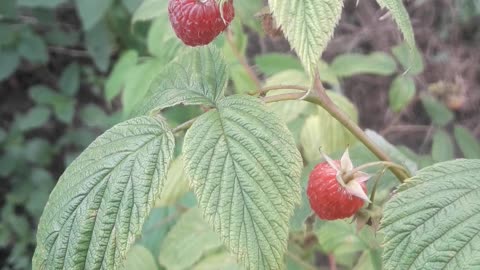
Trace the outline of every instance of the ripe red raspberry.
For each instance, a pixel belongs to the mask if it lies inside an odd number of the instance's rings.
[[[348,156],[348,151],[340,161],[333,161],[329,159],[325,162],[318,164],[312,171],[310,175],[307,190],[307,195],[309,199],[310,205],[314,212],[318,215],[320,219],[329,220],[341,219],[350,217],[356,213],[364,204],[364,202],[369,200],[366,194],[367,191],[365,181],[370,177],[362,172],[354,173],[352,179],[345,181],[342,178],[347,172],[352,170],[353,166]]]
[[[234,13],[233,0],[230,0],[224,3],[223,8],[223,15],[221,12],[216,0],[169,0],[169,5],[168,9],[170,22],[178,38],[180,38],[186,45],[193,46],[197,46],[209,44],[214,39],[223,31],[225,30],[233,19],[235,14]]]

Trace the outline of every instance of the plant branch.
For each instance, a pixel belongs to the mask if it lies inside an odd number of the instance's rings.
[[[247,59],[242,55],[236,46],[233,37],[231,30],[227,30],[225,34],[227,42],[228,42],[230,47],[231,47],[232,51],[237,59],[244,68],[248,75],[255,84],[255,85],[259,90],[261,87],[261,82],[260,80],[254,71],[248,63]]]
[[[385,152],[370,140],[370,139],[359,126],[346,115],[328,96],[317,74],[315,79],[314,88],[305,97],[305,93],[293,93],[283,94],[265,97],[263,99],[264,102],[268,103],[288,100],[303,99],[307,101],[318,105],[325,109],[328,113],[343,125],[347,129],[359,140],[374,154],[382,161],[391,162],[391,160]],[[411,176],[403,170],[397,167],[390,166],[389,169],[397,178],[402,183]]]

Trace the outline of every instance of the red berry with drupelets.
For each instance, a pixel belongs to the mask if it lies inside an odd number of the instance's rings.
[[[332,160],[327,157],[327,161],[319,164],[313,169],[310,175],[307,190],[307,195],[312,209],[320,219],[329,220],[343,219],[353,216],[363,206],[365,201],[369,201],[367,194],[366,181],[370,177],[362,172],[356,172],[350,173],[353,169],[353,165],[349,157],[347,150],[341,160]]]
[[[233,0],[227,0],[222,6],[222,10],[216,0],[169,0],[169,4],[168,9],[170,22],[178,38],[182,40],[187,46],[199,46],[208,44],[214,40],[218,35],[226,29],[235,16],[233,4]]]

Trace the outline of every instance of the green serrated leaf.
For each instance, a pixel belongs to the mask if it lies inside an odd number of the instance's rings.
[[[388,76],[396,72],[397,65],[394,59],[387,54],[382,52],[377,52],[367,55],[359,54],[355,53],[343,54],[336,57],[331,64],[331,68],[336,75],[340,77],[348,77],[360,74],[368,74]]]
[[[181,56],[175,61],[166,66],[151,85],[150,89],[143,101],[136,111],[137,114],[144,114],[154,110],[159,110],[180,104],[191,105],[205,105],[214,106],[223,96],[228,80],[228,71],[220,53],[214,46],[205,46],[207,47],[196,48]]]
[[[469,160],[462,159],[437,164],[419,171],[417,175],[409,180],[399,188],[398,192],[386,205],[381,227],[385,235],[383,261],[386,269],[476,269],[480,267],[480,257],[478,251],[480,247],[480,226],[480,206],[478,202],[480,198],[480,160]]]
[[[173,154],[174,144],[174,137],[163,122],[149,117],[139,117],[120,123],[96,139],[65,171],[51,195],[40,221],[37,236],[37,246],[33,260],[34,269],[115,269],[123,266],[127,251],[141,230],[142,226],[162,187],[168,166]]]
[[[243,96],[230,96],[218,102],[217,109],[208,112],[201,116],[186,133],[184,148],[185,171],[196,194],[205,218],[220,235],[223,241],[246,267],[252,269],[281,269],[283,264],[283,255],[287,245],[289,221],[296,204],[300,202],[300,187],[299,180],[302,167],[301,157],[287,128],[275,115],[269,112],[256,98]]]
[[[404,37],[405,41],[409,48],[410,52],[407,63],[409,68],[417,61],[416,56],[414,52],[416,45],[413,28],[410,19],[409,15],[403,3],[403,0],[377,0],[377,2],[382,8],[386,8],[390,13],[397,24]]]
[[[389,104],[391,110],[397,113],[403,110],[412,100],[415,96],[416,90],[415,82],[411,77],[407,76],[398,76],[392,83],[389,90]]]
[[[465,158],[469,158],[473,159],[476,158],[480,158],[480,144],[479,142],[471,132],[467,129],[463,127],[456,125],[454,129],[454,135],[457,143]]]
[[[160,251],[159,262],[168,269],[177,270],[191,269],[194,264],[204,255],[211,251],[221,247],[222,243],[218,236],[203,219],[201,213],[196,207],[183,214],[174,227],[170,231],[164,240]]]
[[[292,47],[297,53],[306,70],[309,75],[313,75],[320,60],[323,51],[332,37],[335,27],[340,19],[342,8],[343,10],[343,1],[335,0],[268,0],[269,6],[277,23],[283,30]]]
[[[454,146],[450,136],[446,131],[442,130],[439,130],[434,133],[433,137],[432,150],[432,157],[435,162],[440,162],[450,160],[455,158],[454,151]]]

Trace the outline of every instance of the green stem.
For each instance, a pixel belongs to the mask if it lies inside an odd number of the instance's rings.
[[[179,125],[172,130],[172,133],[178,133],[180,131],[185,130],[191,127],[195,121],[198,117],[196,117],[194,118],[189,120]]]
[[[373,207],[374,202],[377,188],[378,186],[379,181],[386,171],[386,168],[384,168],[376,175],[373,187],[371,193],[370,198],[370,202],[367,208],[369,210],[371,210]]]
[[[267,103],[289,100],[296,100],[301,99],[318,105],[325,109],[328,113],[338,121],[369,149],[377,158],[383,161],[390,162],[392,161],[385,152],[370,140],[370,139],[359,126],[346,115],[328,96],[318,76],[315,80],[313,91],[309,91],[305,96],[305,93],[290,93],[264,97],[263,101]],[[395,166],[390,166],[389,169],[398,179],[402,183],[411,176],[407,172]]]
[[[409,174],[408,173],[404,167],[400,165],[393,162],[385,161],[379,161],[375,162],[372,162],[364,164],[361,165],[349,171],[344,175],[344,179],[353,179],[355,173],[359,172],[370,167],[377,166],[381,165],[387,168],[392,168],[392,167],[400,170],[407,174]]]
[[[292,89],[301,91],[305,92],[308,91],[308,88],[303,86],[295,85],[275,85],[273,86],[265,87],[261,89],[260,89],[252,95],[260,95],[268,93],[270,91],[277,90],[281,90]]]

